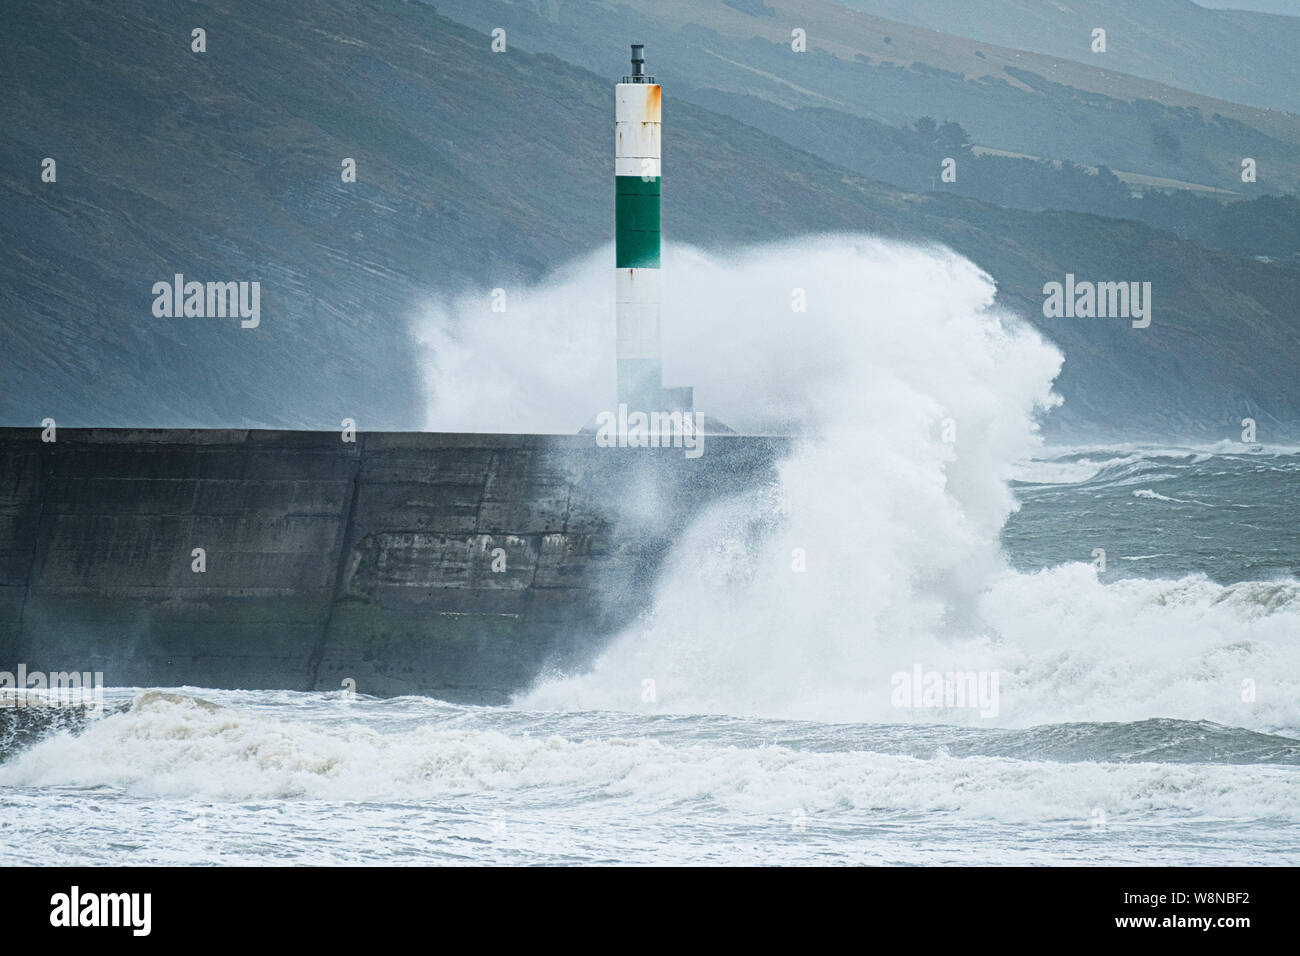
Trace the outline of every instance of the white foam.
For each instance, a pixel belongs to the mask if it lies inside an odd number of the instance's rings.
[[[665,385],[694,385],[697,408],[748,434],[766,434],[826,423],[870,439],[928,433],[944,415],[959,415],[972,441],[991,419],[988,403],[1027,389],[1043,401],[1061,357],[1031,332],[1009,330],[1009,317],[990,311],[995,284],[970,262],[943,248],[922,249],[863,236],[837,236],[758,246],[717,256],[669,243],[664,250],[662,335]],[[428,427],[441,430],[575,432],[614,401],[613,253],[607,246],[536,286],[506,289],[506,312],[493,313],[488,290],[431,306],[414,323],[424,352],[429,399]],[[808,311],[792,311],[794,289],[803,289]],[[885,416],[902,414],[902,421],[880,421]]]
[[[1156,764],[1036,763],[1003,758],[921,759],[856,751],[823,753],[776,746],[732,746],[716,734],[705,742],[669,745],[649,738],[528,736],[442,723],[379,733],[368,721],[307,722],[238,707],[207,710],[180,700],[158,699],[141,708],[96,722],[82,736],[49,738],[0,768],[0,785],[8,787],[108,787],[148,800],[190,798],[220,802],[289,799],[396,802],[491,794],[498,800],[526,799],[539,808],[578,806],[598,794],[607,815],[634,812],[639,820],[658,812],[677,819],[685,807],[704,806],[710,815],[788,816],[794,806],[812,815],[853,811],[951,813],[963,818],[1018,823],[1071,820],[1084,829],[1098,807],[1112,816],[1166,814],[1170,819],[1244,817],[1300,822],[1300,797],[1291,768]]]
[[[948,251],[842,236],[740,250],[722,257],[670,246],[665,255],[664,359],[666,384],[694,384],[699,408],[745,431],[795,430],[806,437],[780,468],[780,488],[707,509],[675,545],[645,619],[616,640],[590,673],[551,679],[520,699],[525,706],[558,709],[662,710],[856,721],[936,720],[1006,724],[1176,716],[1268,729],[1300,728],[1300,620],[1293,583],[1222,588],[1205,581],[1099,583],[1089,565],[1068,566],[1035,576],[1010,572],[1000,552],[999,531],[1015,506],[1011,479],[1065,483],[1097,478],[1107,486],[1137,485],[1136,497],[1170,501],[1150,486],[1173,475],[1171,459],[1250,453],[1276,461],[1289,451],[1227,442],[1203,448],[1135,446],[1068,450],[1082,462],[1046,464],[1035,422],[1056,400],[1050,389],[1062,357],[1031,328],[993,306],[994,283],[974,265]],[[506,314],[491,314],[484,296],[430,312],[422,324],[431,355],[431,427],[574,431],[612,396],[612,303],[607,249],[535,288],[515,290]],[[998,671],[1002,701],[996,719],[970,711],[899,710],[890,703],[891,676],[920,664],[928,671]],[[803,289],[809,310],[791,311],[793,289]],[[1246,680],[1256,681],[1258,700],[1242,700]],[[955,441],[944,442],[943,420],[955,425]],[[655,701],[642,701],[646,681],[653,681]]]
[[[1189,503],[1184,500],[1162,495],[1151,489],[1142,489],[1132,492],[1132,497],[1142,499],[1156,500],[1165,502],[1176,503]]]
[[[1011,479],[1026,484],[1076,484],[1088,481],[1106,469],[1139,461],[1141,456],[1113,457],[1082,458],[1075,460],[1065,460],[1034,458],[1014,463],[1011,470]]]

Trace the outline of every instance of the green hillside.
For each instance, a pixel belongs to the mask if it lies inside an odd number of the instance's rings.
[[[416,4],[325,0],[308,8],[267,8],[251,2],[181,8],[132,0],[111,5],[66,1],[20,4],[7,18],[6,63],[14,85],[0,128],[0,235],[9,254],[0,265],[0,424],[32,424],[49,415],[64,424],[334,427],[345,416],[368,428],[419,428],[423,411],[407,320],[430,297],[533,278],[611,240],[611,80],[546,54],[489,52],[489,37]],[[1141,224],[1075,213],[1011,210],[956,196],[921,195],[885,185],[675,96],[672,75],[653,62],[666,86],[665,168],[673,171],[663,210],[667,240],[713,247],[844,229],[948,243],[994,275],[1005,298],[1065,349],[1064,407],[1052,420],[1057,433],[1220,434],[1245,414],[1294,430],[1300,418],[1297,392],[1299,269],[1208,249]],[[1152,329],[1041,319],[1042,284],[1066,273],[1154,282],[1158,315]],[[262,325],[255,331],[207,320],[159,320],[150,313],[152,283],[178,272],[201,279],[262,281]],[[41,183],[40,160],[58,157],[58,183]],[[358,183],[340,183],[342,158],[357,158]],[[207,29],[208,53],[190,52],[190,29]]]

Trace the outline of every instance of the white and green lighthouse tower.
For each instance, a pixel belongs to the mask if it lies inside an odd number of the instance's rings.
[[[661,155],[661,87],[644,69],[643,44],[632,44],[632,74],[625,75],[615,90],[615,220],[617,401],[635,411],[692,411],[693,397],[691,388],[662,388],[660,311],[661,307],[660,228]]]

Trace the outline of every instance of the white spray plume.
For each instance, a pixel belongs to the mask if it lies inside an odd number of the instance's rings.
[[[945,249],[908,246],[857,236],[834,236],[715,254],[677,247],[666,250],[663,328],[665,385],[694,384],[698,409],[745,433],[790,432],[803,437],[780,467],[777,489],[719,503],[698,516],[665,563],[651,609],[611,645],[589,674],[552,678],[519,700],[523,707],[705,712],[847,721],[933,721],[1014,725],[1061,720],[1138,719],[1156,714],[1279,727],[1296,722],[1290,705],[1246,716],[1225,671],[1221,686],[1205,687],[1205,668],[1238,667],[1285,675],[1300,691],[1299,666],[1277,637],[1296,623],[1300,592],[1271,602],[1269,614],[1243,614],[1255,599],[1205,582],[1127,582],[1103,587],[1086,563],[1024,576],[1006,569],[998,533],[1015,505],[1007,480],[1039,444],[1037,421],[1059,401],[1050,389],[1063,357],[1028,325],[994,305],[995,283],[975,265]],[[613,398],[613,302],[608,249],[536,287],[507,291],[507,312],[491,313],[487,297],[463,299],[426,317],[421,338],[429,350],[431,429],[573,433]],[[992,720],[975,709],[899,710],[890,677],[919,665],[929,671],[998,673],[1001,705]],[[1235,657],[1224,647],[1258,638]],[[802,294],[807,311],[791,308]]]

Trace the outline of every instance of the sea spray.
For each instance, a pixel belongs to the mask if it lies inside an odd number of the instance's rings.
[[[663,568],[652,604],[585,674],[554,675],[516,702],[530,708],[755,715],[846,722],[940,722],[990,726],[1171,716],[1282,731],[1300,728],[1300,598],[1292,581],[1266,599],[1199,579],[1103,583],[1087,560],[1028,575],[1007,568],[999,533],[1017,504],[1010,486],[1038,447],[1037,422],[1056,402],[1050,386],[1061,365],[1061,354],[1026,324],[994,305],[994,284],[979,268],[950,252],[845,236],[715,254],[670,247],[665,262],[664,379],[696,386],[697,406],[743,432],[789,432],[801,438],[779,467],[779,485],[707,508],[676,543]],[[422,321],[430,390],[430,427],[495,432],[522,414],[528,430],[573,432],[613,395],[613,342],[602,252],[517,295],[498,324],[482,322],[472,298],[433,310]],[[954,707],[899,708],[891,700],[891,676],[917,667],[1000,676],[998,710]],[[803,290],[807,312],[791,311],[791,289]],[[1262,688],[1262,697],[1244,700],[1243,681]]]

